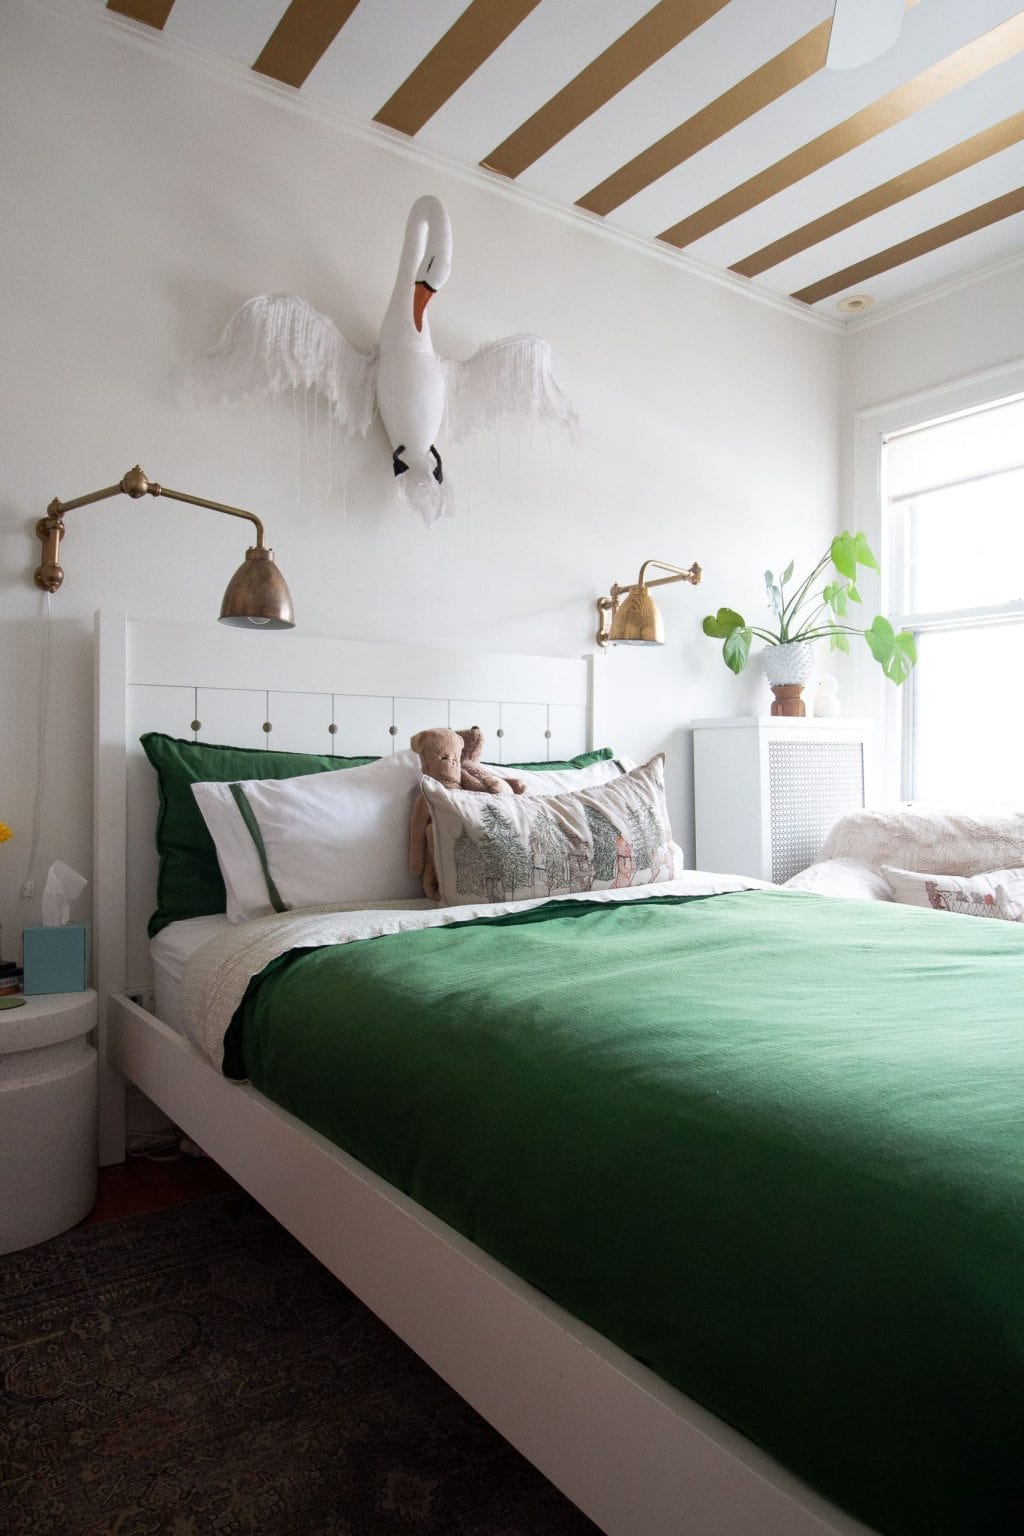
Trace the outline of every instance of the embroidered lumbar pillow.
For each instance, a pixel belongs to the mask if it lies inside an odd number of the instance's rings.
[[[603,889],[620,888],[677,878],[684,869],[683,854],[672,838],[664,789],[664,757],[660,757],[607,783],[553,796],[486,796],[449,789],[426,777],[422,787],[431,812],[435,864],[443,903],[450,905],[516,900]]]
[[[971,876],[921,873],[882,865],[882,871],[898,902],[937,910],[1024,923],[1024,868],[1014,868]]]

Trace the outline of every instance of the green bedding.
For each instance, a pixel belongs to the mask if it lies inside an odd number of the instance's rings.
[[[224,1069],[251,1082],[887,1536],[997,1536],[1024,1531],[1024,927],[886,905],[757,890],[702,899],[671,898],[603,906],[564,902],[513,916],[288,954],[254,983],[228,1035]]]

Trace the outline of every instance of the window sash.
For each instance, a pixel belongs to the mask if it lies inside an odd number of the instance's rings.
[[[988,409],[913,427],[882,438],[883,451],[879,489],[892,573],[888,609],[893,626],[913,632],[925,667],[929,664],[927,636],[959,632],[966,635],[1005,626],[1024,625],[1024,599],[1008,593],[1002,600],[927,611],[911,602],[918,554],[914,535],[921,530],[914,505],[934,494],[1017,475],[1023,467],[1019,432],[1004,432],[1001,441],[991,428],[1016,425],[1024,408],[1024,396],[993,402]],[[903,688],[899,707],[901,794],[909,800],[928,791],[943,776],[921,771],[920,751],[924,732],[930,737],[926,750],[934,748],[936,716],[921,722],[922,688],[927,688],[928,708],[935,709],[933,686],[943,686],[943,673],[929,670],[929,676],[915,668]],[[958,453],[965,442],[984,448],[990,457]],[[1012,691],[1013,663],[1005,686]],[[978,590],[978,596],[1001,596],[989,591]],[[1006,584],[1012,592],[1016,582],[1011,575]],[[950,700],[951,717],[955,714],[955,702]],[[955,757],[955,737],[949,740]],[[932,665],[942,668],[938,655]]]
[[[919,768],[921,693],[922,678],[915,668],[905,686],[902,714],[901,796],[907,800],[923,799],[923,775]],[[917,624],[913,631],[916,638],[955,632],[990,630],[1001,625],[1024,627],[1024,602],[1013,616],[1002,610],[993,615],[984,615],[979,612],[958,615],[951,621],[934,616],[927,624]],[[1002,711],[989,709],[985,719],[1016,719],[1013,689],[1020,672],[1011,661],[1008,679],[1009,695]],[[972,794],[974,801],[983,801],[988,797],[1001,802],[1000,792],[991,793],[983,789]],[[950,702],[951,718],[956,718],[956,701],[951,695]],[[1024,759],[1018,751],[1012,759],[1024,765]],[[1021,803],[1021,795],[1014,795],[1008,803]],[[930,803],[938,803],[933,796]]]

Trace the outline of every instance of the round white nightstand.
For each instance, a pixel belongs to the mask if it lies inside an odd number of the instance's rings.
[[[97,998],[94,990],[80,992],[31,996],[22,1007],[0,1011],[0,1254],[27,1247],[57,1235],[86,1216],[95,1201],[97,1170],[97,1055],[86,1037],[96,1026]]]

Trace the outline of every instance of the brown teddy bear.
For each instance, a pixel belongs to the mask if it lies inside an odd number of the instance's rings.
[[[438,727],[424,730],[412,737],[410,745],[419,755],[423,772],[448,788],[501,794],[526,792],[524,781],[515,778],[502,779],[490,774],[480,766],[484,737],[478,725],[461,731]],[[414,805],[410,831],[410,870],[422,878],[425,894],[436,901],[439,896],[439,887],[434,863],[428,803],[421,792]]]

